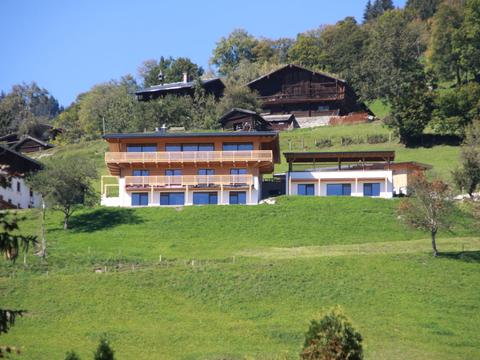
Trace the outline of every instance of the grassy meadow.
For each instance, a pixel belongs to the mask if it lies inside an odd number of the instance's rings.
[[[316,198],[282,197],[276,205],[187,207],[182,210],[159,208],[117,209],[96,208],[81,210],[73,216],[70,230],[62,231],[60,214],[52,212],[47,217],[49,259],[46,265],[33,256],[28,257],[29,268],[24,271],[21,259],[14,265],[1,263],[2,306],[29,310],[9,333],[2,336],[2,343],[21,346],[23,359],[61,359],[67,350],[74,349],[85,359],[90,357],[100,335],[107,332],[119,359],[297,359],[309,320],[333,305],[340,304],[364,337],[365,352],[368,359],[462,359],[479,357],[480,285],[480,238],[469,214],[459,209],[455,216],[457,227],[440,235],[439,248],[444,254],[435,260],[430,254],[428,234],[404,228],[396,218],[396,200],[341,198]],[[38,235],[40,214],[35,210],[23,211],[27,218],[22,231]]]
[[[84,359],[91,358],[100,336],[106,332],[118,359],[229,359],[297,359],[309,321],[334,305],[340,304],[364,338],[366,359],[480,359],[480,275],[480,233],[469,213],[459,207],[454,215],[454,229],[439,233],[438,246],[443,255],[432,258],[428,233],[408,229],[398,221],[396,199],[280,197],[275,205],[121,209],[96,207],[77,211],[71,219],[69,231],[63,230],[61,213],[51,211],[47,213],[48,258],[46,264],[30,253],[26,270],[20,258],[16,264],[0,263],[0,303],[2,307],[28,310],[7,335],[2,333],[0,343],[21,347],[23,359],[41,360],[62,359],[68,350],[75,350]],[[417,161],[432,164],[437,175],[447,180],[459,157],[459,147],[445,145],[408,149],[398,143],[387,128],[378,123],[359,125],[302,129],[280,134],[281,151],[310,151],[391,149],[396,151],[398,161]],[[107,146],[102,140],[65,147],[61,146],[40,154],[38,158],[80,155],[94,158],[100,174],[107,173],[102,157]],[[22,233],[40,235],[41,213],[37,210],[19,211],[26,219],[22,224]],[[388,142],[377,144],[362,143],[341,145],[342,136],[356,139],[381,134]],[[320,138],[330,138],[332,146],[324,148],[316,145]],[[283,162],[276,167],[277,172],[287,169]]]

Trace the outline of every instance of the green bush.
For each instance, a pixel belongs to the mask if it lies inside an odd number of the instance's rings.
[[[339,307],[335,307],[328,312],[320,321],[312,320],[309,328],[305,336],[304,348],[300,355],[301,359],[310,360],[359,360],[363,359],[362,338],[360,334],[354,330],[348,319]]]
[[[385,143],[389,141],[389,137],[387,135],[383,134],[370,134],[372,135],[367,135],[367,143],[370,144],[374,144]]]
[[[112,350],[107,339],[105,336],[101,336],[100,342],[94,355],[94,360],[115,360],[114,353],[113,348]]]
[[[315,146],[321,148],[331,147],[333,146],[333,142],[332,142],[331,138],[320,138],[315,141]]]
[[[80,358],[75,351],[70,351],[66,353],[66,355],[65,360],[80,360]]]

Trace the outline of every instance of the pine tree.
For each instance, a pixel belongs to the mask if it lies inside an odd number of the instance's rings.
[[[371,15],[372,7],[371,0],[368,0],[368,1],[365,8],[363,16],[363,21],[364,23],[368,22],[371,18],[372,13]]]
[[[383,0],[381,1],[383,12],[390,10],[393,10],[395,8],[392,0]]]

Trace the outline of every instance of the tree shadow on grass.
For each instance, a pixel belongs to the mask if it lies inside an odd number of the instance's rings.
[[[92,232],[109,229],[122,224],[139,224],[144,222],[132,209],[118,208],[99,208],[95,210],[73,215],[69,222],[69,228],[75,232]]]
[[[440,252],[439,257],[455,260],[459,260],[464,262],[475,263],[480,263],[480,251],[462,251],[458,252]]]

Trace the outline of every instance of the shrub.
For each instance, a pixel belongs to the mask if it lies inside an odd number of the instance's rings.
[[[354,330],[351,324],[339,307],[335,307],[328,312],[320,321],[312,320],[305,336],[305,341],[303,350],[300,355],[301,359],[310,360],[359,360],[363,359],[362,338],[360,334]]]
[[[70,351],[66,353],[66,355],[65,360],[80,360],[80,358],[76,353],[75,351]]]
[[[340,139],[340,141],[341,145],[346,146],[354,144],[361,144],[365,142],[365,141],[362,137],[358,137],[342,136]]]
[[[100,342],[94,355],[94,360],[114,360],[114,352],[111,348],[108,341],[105,336],[101,336]]]
[[[333,142],[332,142],[331,138],[321,138],[315,141],[315,146],[320,148],[331,147],[333,146]]]
[[[387,135],[383,134],[372,134],[367,136],[367,143],[372,144],[374,144],[385,143],[389,141],[389,137]]]

